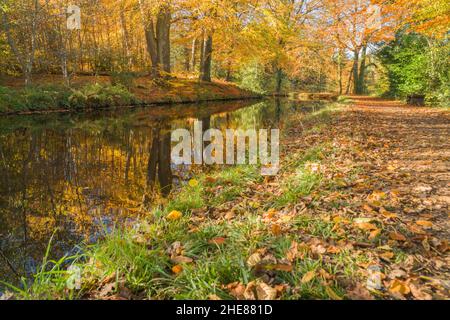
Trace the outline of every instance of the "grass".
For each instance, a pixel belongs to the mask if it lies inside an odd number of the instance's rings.
[[[326,280],[328,275],[353,277],[355,263],[365,258],[345,249],[326,260],[303,247],[299,249],[303,256],[292,260],[292,271],[273,268],[272,264],[285,263],[287,254],[294,243],[302,244],[307,239],[329,239],[337,242],[342,238],[334,229],[334,223],[317,216],[284,214],[284,209],[297,203],[300,199],[319,191],[324,178],[310,164],[318,164],[334,150],[328,144],[324,143],[312,147],[305,152],[293,155],[294,161],[284,167],[285,173],[281,178],[282,196],[271,197],[265,206],[258,205],[256,200],[246,201],[246,193],[252,193],[252,185],[263,182],[258,168],[254,166],[230,167],[196,177],[195,183],[187,184],[171,197],[166,204],[155,209],[131,229],[118,229],[107,235],[99,243],[84,248],[83,253],[75,257],[65,257],[58,261],[45,261],[30,286],[25,282],[22,288],[12,287],[16,299],[57,299],[104,298],[126,289],[138,298],[165,299],[208,299],[213,296],[223,299],[235,298],[226,286],[232,283],[244,284],[259,283],[270,276],[272,285],[285,285],[289,288],[280,295],[280,299],[326,299],[344,297],[344,292],[337,280]],[[81,269],[82,278],[81,289],[68,288],[66,283],[74,274],[67,270],[68,264]],[[227,204],[239,208],[232,218],[211,216],[209,208],[220,208]],[[271,263],[257,268],[248,263],[248,258],[259,251]],[[315,116],[309,116],[311,120],[326,119],[333,114],[320,110]],[[171,262],[173,251],[194,262]],[[181,212],[181,218],[172,220],[167,217],[174,209]],[[309,281],[303,281],[303,277],[312,270],[315,276]],[[276,218],[266,218],[268,212],[276,213]],[[174,265],[180,265],[182,271],[173,272]],[[273,226],[282,226],[279,231]]]

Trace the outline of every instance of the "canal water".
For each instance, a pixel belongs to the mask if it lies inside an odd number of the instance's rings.
[[[51,255],[57,257],[72,252],[78,243],[93,243],[112,227],[129,223],[148,213],[155,190],[162,198],[193,177],[200,170],[212,170],[207,168],[171,165],[171,130],[182,128],[192,131],[196,120],[203,120],[203,129],[216,128],[220,130],[231,129],[280,129],[283,135],[283,121],[289,113],[309,113],[322,106],[318,103],[301,103],[284,100],[246,100],[248,101],[212,102],[199,104],[112,110],[86,114],[63,114],[4,117],[0,119],[0,281],[13,281],[20,276],[28,276],[33,273],[42,261],[49,239],[53,236]]]

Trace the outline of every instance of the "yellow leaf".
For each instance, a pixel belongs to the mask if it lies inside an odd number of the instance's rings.
[[[396,293],[400,293],[401,295],[405,295],[409,294],[411,290],[410,289],[408,285],[403,281],[396,279],[391,283],[389,290],[390,291],[395,294]]]
[[[190,187],[194,187],[198,186],[199,183],[198,182],[196,179],[192,179],[189,181],[189,185]]]
[[[180,219],[182,217],[182,213],[179,211],[175,210],[171,212],[167,215],[167,219],[170,220],[174,221]]]
[[[334,292],[331,288],[332,287],[326,286],[325,289],[326,292],[329,297],[333,300],[342,300],[342,298]]]
[[[305,273],[303,277],[302,278],[301,282],[303,283],[307,283],[311,281],[315,276],[315,271],[310,271],[306,273]]]

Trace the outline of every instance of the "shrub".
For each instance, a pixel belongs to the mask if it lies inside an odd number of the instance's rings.
[[[135,76],[133,73],[129,72],[116,72],[118,73],[113,73],[111,76],[111,85],[116,86],[120,85],[128,89],[132,89],[135,85]]]
[[[91,107],[106,107],[124,105],[128,105],[138,103],[138,100],[128,89],[121,85],[107,85],[95,84],[83,87],[79,90],[74,91],[69,98],[70,105],[72,108]]]

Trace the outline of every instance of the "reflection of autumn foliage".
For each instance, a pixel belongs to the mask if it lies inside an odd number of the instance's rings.
[[[177,108],[167,108],[163,113],[151,109],[139,110],[107,118],[57,121],[51,116],[37,119],[33,122],[28,119],[21,119],[2,127],[3,131],[0,140],[0,224],[0,239],[5,240],[9,249],[8,256],[21,259],[17,253],[24,258],[32,256],[35,261],[39,262],[52,233],[57,230],[55,241],[56,250],[68,250],[79,241],[91,241],[106,228],[117,222],[125,222],[146,215],[159,200],[164,201],[159,193],[167,196],[171,189],[173,174],[178,182],[189,177],[189,173],[179,172],[190,168],[172,168],[170,164],[170,134],[172,128],[182,128],[193,129],[193,118],[186,120],[176,120],[181,117],[198,115],[206,119],[212,112],[211,125],[220,128],[253,126],[256,121],[262,124],[275,118],[270,114],[278,109],[260,103],[252,107],[234,111],[241,107],[251,105],[251,102],[209,104],[207,110],[203,107],[183,106],[183,113]],[[20,120],[25,120],[30,129],[22,129],[25,124]],[[26,243],[24,251],[17,249]],[[42,127],[42,123],[47,124],[48,128]]]

